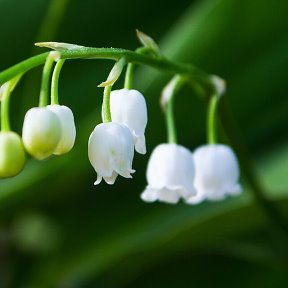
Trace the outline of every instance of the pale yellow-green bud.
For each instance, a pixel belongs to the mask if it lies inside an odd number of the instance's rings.
[[[48,105],[47,108],[56,114],[60,122],[62,131],[60,140],[56,148],[53,153],[53,154],[57,155],[61,155],[66,153],[70,151],[72,148],[74,144],[76,135],[76,130],[74,121],[74,117],[72,112],[71,109],[66,106],[62,105]]]
[[[9,131],[7,132],[0,132],[0,178],[3,178],[15,176],[23,169],[25,161],[25,152],[23,144],[21,139],[19,135],[14,132]]]
[[[35,158],[40,160],[44,159],[53,154],[60,140],[62,130],[60,121],[56,114],[50,110],[46,107],[38,107],[36,108],[32,108],[26,113],[23,125],[22,136],[24,145],[26,150]]]

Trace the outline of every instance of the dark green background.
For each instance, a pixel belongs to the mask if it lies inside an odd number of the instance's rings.
[[[165,124],[159,105],[159,96],[162,88],[172,75],[141,67],[135,73],[135,87],[146,96],[149,116],[146,136],[148,155],[135,155],[133,166],[137,171],[132,180],[119,177],[113,186],[104,185],[94,186],[96,175],[87,158],[87,140],[95,125],[99,123],[102,90],[96,86],[105,80],[112,66],[112,62],[100,60],[71,60],[64,65],[60,80],[60,101],[74,111],[77,129],[76,146],[69,154],[39,162],[29,159],[23,172],[15,178],[0,181],[0,287],[66,287],[259,287],[286,287],[288,283],[288,234],[287,230],[288,188],[288,4],[287,0],[234,0],[178,1],[54,0],[0,0],[0,71],[32,55],[46,51],[32,46],[35,41],[58,41],[98,47],[117,47],[135,49],[139,44],[135,36],[135,27],[156,39],[165,55],[173,59],[194,64],[227,80],[227,92],[221,106],[222,131],[221,140],[232,144],[240,159],[243,190],[242,196],[217,203],[206,203],[196,206],[142,203],[139,196],[146,184],[145,169],[149,155],[154,147],[166,139]],[[179,142],[192,150],[205,142],[206,103],[187,86],[176,99],[176,114]],[[20,133],[25,111],[38,103],[41,69],[35,69],[24,77],[11,99],[11,120],[13,129]],[[255,197],[255,190],[263,192],[268,202]],[[279,214],[269,210],[272,205],[278,210]],[[122,78],[116,84],[121,88]]]

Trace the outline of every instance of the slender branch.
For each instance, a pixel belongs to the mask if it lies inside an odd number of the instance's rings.
[[[21,74],[11,79],[8,83],[7,81],[6,86],[4,89],[2,102],[1,109],[1,130],[4,131],[10,131],[10,118],[9,114],[10,98],[11,94],[18,82],[22,76]]]
[[[164,88],[161,96],[160,103],[165,113],[168,141],[170,143],[177,143],[177,131],[175,122],[174,111],[174,103],[175,97],[181,87],[183,86],[187,79],[186,78],[181,76],[182,75],[175,75]]]
[[[59,60],[55,66],[52,77],[51,88],[51,104],[59,104],[58,93],[58,88],[59,76],[63,65],[65,61],[64,58],[63,60]]]
[[[49,52],[45,52],[36,56],[31,57],[14,65],[0,73],[0,85],[1,85],[8,81],[17,75],[22,73],[23,74],[32,69],[36,67],[44,64],[48,55],[49,55]]]
[[[50,52],[46,59],[45,65],[44,66],[42,75],[41,88],[39,102],[39,106],[42,107],[46,106],[48,102],[49,93],[50,89],[50,81],[51,77],[52,69],[54,62],[53,52]]]
[[[103,116],[103,122],[110,122],[112,121],[110,107],[110,95],[112,87],[113,86],[106,86],[104,89],[103,102],[102,106]]]
[[[207,140],[209,144],[215,144],[217,141],[217,129],[216,125],[217,121],[217,109],[219,97],[217,95],[213,95],[209,101],[207,116]]]
[[[132,63],[145,65],[177,74],[188,75],[194,79],[210,94],[214,91],[214,85],[211,83],[209,75],[200,69],[192,65],[172,61],[162,56],[155,57],[124,49],[110,48],[95,48],[78,46],[80,47],[78,48],[60,51],[61,59],[108,59],[116,61],[125,56],[126,61]],[[22,74],[35,67],[44,64],[49,52],[46,52],[27,59],[7,69],[0,73],[0,85],[19,74]]]
[[[3,98],[1,108],[1,130],[6,132],[9,131],[10,131],[9,109],[10,97],[11,92],[9,88],[11,87],[6,87],[3,94]],[[9,84],[11,81],[6,84],[9,85]]]
[[[167,105],[167,109],[165,113],[166,117],[166,123],[168,138],[168,143],[177,143],[177,131],[175,122],[174,111],[174,103],[175,97],[171,97],[171,98]]]
[[[129,90],[133,88],[133,76],[134,68],[134,64],[130,63],[127,66],[125,76],[125,80],[124,87]]]

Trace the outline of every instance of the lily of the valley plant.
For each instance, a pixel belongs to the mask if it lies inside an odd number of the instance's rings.
[[[27,153],[38,160],[42,160],[48,157],[67,153],[73,148],[76,132],[73,114],[70,108],[59,104],[58,93],[58,84],[61,68],[66,60],[78,58],[100,58],[111,59],[116,62],[106,80],[98,86],[103,88],[102,123],[97,123],[89,138],[88,145],[88,157],[97,175],[95,185],[99,184],[103,178],[107,184],[114,184],[118,175],[132,179],[134,151],[146,155],[146,145],[145,132],[148,116],[145,97],[133,87],[133,75],[135,64],[141,64],[168,71],[174,75],[169,83],[164,87],[161,98],[161,104],[167,123],[167,141],[155,147],[150,156],[146,174],[148,184],[141,194],[141,199],[146,202],[159,201],[174,204],[181,200],[188,204],[196,204],[205,200],[214,201],[221,200],[230,195],[238,195],[241,191],[239,180],[239,168],[236,156],[231,147],[217,143],[217,111],[218,103],[225,91],[225,82],[217,76],[207,74],[194,66],[171,61],[162,55],[159,48],[153,39],[138,30],[137,35],[143,45],[135,51],[109,48],[91,48],[72,44],[51,42],[36,43],[36,45],[57,50],[32,57],[0,73],[1,124],[0,141],[0,178],[16,176],[23,169]],[[174,98],[185,84],[196,87],[208,97],[208,143],[192,151],[177,142],[177,132],[174,116]],[[44,64],[39,102],[39,106],[28,109],[23,122],[22,137],[10,130],[9,101],[10,95],[24,73],[41,64]],[[123,71],[126,66],[125,82],[122,89],[113,90],[113,86]]]

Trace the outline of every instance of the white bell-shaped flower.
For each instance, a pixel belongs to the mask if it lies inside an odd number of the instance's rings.
[[[149,202],[160,201],[174,204],[178,202],[180,198],[187,199],[196,194],[193,183],[194,181],[194,163],[192,153],[184,147],[176,144],[159,144],[153,151],[149,160],[146,176],[148,184],[145,190],[141,195],[142,200]]]
[[[238,195],[241,191],[241,187],[239,183],[239,168],[237,159],[232,149],[225,145],[219,144],[211,145],[212,144],[202,146],[196,149],[194,153],[195,171],[195,180],[194,184],[197,192],[197,195],[188,199],[186,203],[192,204],[196,204],[206,199],[214,201],[221,200],[228,195]]]
[[[8,131],[0,132],[0,178],[12,177],[16,175],[23,169],[25,161],[25,152],[22,140],[19,135],[14,132]]]
[[[118,174],[126,178],[132,178],[131,173],[136,172],[132,168],[132,164],[134,153],[134,147],[133,138],[128,128],[125,126],[118,123],[109,122],[107,123],[102,123],[96,126],[93,132],[91,133],[88,144],[88,157],[97,174],[97,179],[95,185],[99,184],[103,178],[109,184],[114,184]]]
[[[46,107],[38,107],[29,109],[25,115],[22,132],[22,137],[25,149],[34,157],[40,160],[44,159],[53,154],[61,138],[61,131],[62,133],[61,124],[59,118],[56,114]]]
[[[145,154],[146,150],[145,135],[144,137],[145,130],[147,123],[147,109],[146,102],[144,96],[140,92],[136,90],[121,89],[112,91],[110,95],[110,106],[112,121],[122,124],[128,127],[132,134],[134,139],[135,149],[138,153]]]
[[[72,113],[71,109],[66,106],[62,105],[50,105],[46,107],[57,115],[60,121],[62,133],[61,131],[61,137],[59,141],[57,146],[54,151],[53,154],[58,155],[64,154],[70,151],[72,148],[74,144],[76,135],[76,131],[73,113]]]

